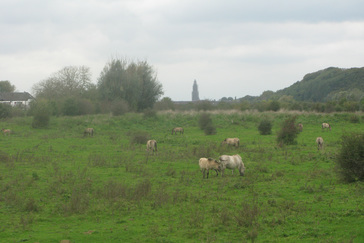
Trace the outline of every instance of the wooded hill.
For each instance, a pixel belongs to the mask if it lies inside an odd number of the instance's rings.
[[[260,97],[255,97],[259,100],[274,99],[278,99],[283,96],[292,96],[295,100],[300,101],[323,102],[340,99],[342,98],[356,100],[360,100],[364,93],[364,67],[346,69],[330,67],[329,68],[312,73],[306,74],[302,80],[297,82],[290,86],[276,92],[265,91]],[[252,101],[251,95],[243,98],[245,100]]]

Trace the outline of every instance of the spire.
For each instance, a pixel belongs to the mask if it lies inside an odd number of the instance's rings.
[[[199,95],[198,88],[196,80],[194,80],[192,95],[192,101],[199,101]]]

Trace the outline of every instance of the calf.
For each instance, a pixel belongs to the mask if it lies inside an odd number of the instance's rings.
[[[218,177],[218,171],[221,171],[220,165],[215,159],[209,158],[200,158],[199,163],[200,169],[203,174],[203,178],[205,178],[206,170],[207,172],[207,179],[209,175],[209,170],[215,170]]]

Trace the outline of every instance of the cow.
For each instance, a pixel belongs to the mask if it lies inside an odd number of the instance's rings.
[[[4,135],[9,135],[13,132],[9,129],[4,129],[3,127],[2,131]]]
[[[178,131],[179,133],[182,134],[184,133],[184,129],[181,127],[176,127],[172,129],[172,135],[175,134],[177,134]]]
[[[324,141],[322,137],[318,137],[317,136],[316,141],[318,148],[318,150],[322,149]]]
[[[328,130],[327,129],[331,131],[331,127],[329,123],[322,123],[322,130],[326,130],[324,129]]]
[[[240,143],[240,142],[239,138],[227,138],[221,143],[222,145],[226,144],[237,147],[239,147]]]
[[[88,136],[86,135],[90,136],[93,136],[94,130],[93,128],[86,128],[84,131],[84,136]]]
[[[241,157],[241,156],[237,154],[235,155],[230,156],[228,155],[224,155],[220,156],[219,161],[221,167],[221,171],[222,177],[226,168],[232,170],[232,176],[233,174],[234,169],[238,169],[240,176],[244,176],[245,171],[245,167]]]
[[[206,170],[207,172],[207,179],[209,176],[209,170],[215,170],[216,172],[217,177],[218,175],[218,171],[221,171],[220,164],[215,159],[209,158],[200,158],[199,161],[199,165],[200,169],[203,174],[203,178],[205,178]]]
[[[157,141],[155,140],[148,140],[147,143],[147,152],[153,151],[151,152],[154,152],[152,153],[157,152]]]

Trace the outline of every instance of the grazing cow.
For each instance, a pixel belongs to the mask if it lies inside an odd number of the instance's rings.
[[[232,146],[239,147],[240,143],[240,140],[237,138],[226,138],[222,143],[222,145],[225,144],[231,145]]]
[[[2,131],[4,135],[9,135],[13,132],[9,129],[4,129],[3,127]]]
[[[220,165],[215,159],[209,158],[200,158],[199,163],[200,169],[203,174],[203,178],[205,178],[206,170],[207,172],[207,179],[209,175],[209,170],[215,170],[216,172],[217,177],[218,175],[218,171],[221,171]]]
[[[93,128],[86,128],[84,132],[84,136],[88,136],[86,135],[90,136],[93,136],[94,130]]]
[[[148,140],[147,143],[147,152],[153,151],[151,152],[154,152],[152,153],[157,152],[157,141],[155,140]]]
[[[316,140],[316,142],[318,146],[318,150],[322,149],[324,141],[322,137],[317,137]]]
[[[221,168],[221,173],[223,177],[224,172],[225,168],[233,170],[232,171],[232,175],[235,168],[236,168],[239,170],[240,176],[243,176],[245,171],[245,167],[241,157],[241,156],[237,154],[235,155],[230,156],[228,155],[224,155],[220,156],[219,161]]]
[[[184,133],[184,129],[181,127],[176,127],[172,129],[172,135],[175,134],[177,134],[177,132],[181,132],[179,133],[182,134]]]
[[[322,123],[322,130],[329,129],[331,132],[331,127],[329,123]]]
[[[301,123],[299,123],[298,126],[299,131],[302,132],[303,130],[303,124]]]

